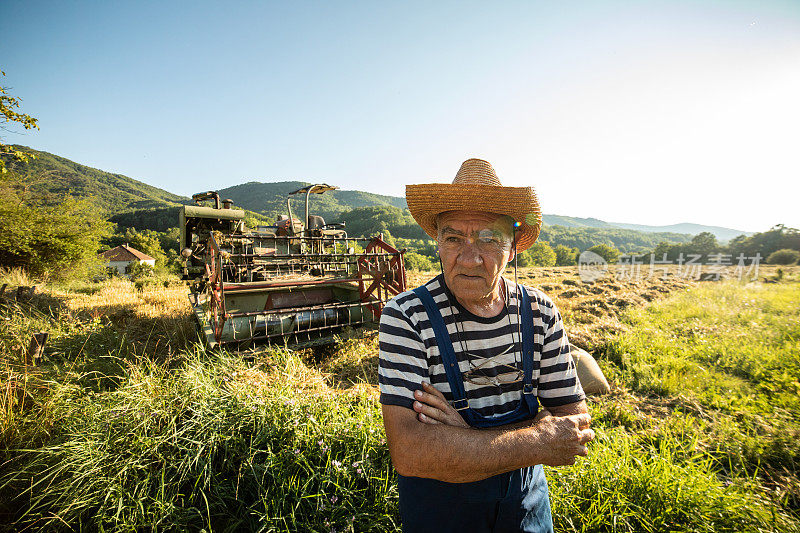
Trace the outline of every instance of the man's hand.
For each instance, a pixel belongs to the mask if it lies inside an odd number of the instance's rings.
[[[415,401],[413,407],[419,421],[429,424],[442,424],[459,427],[470,428],[459,412],[448,403],[443,394],[430,384],[426,382],[422,382],[423,388],[414,392]]]
[[[534,427],[539,433],[543,448],[542,464],[553,466],[573,465],[577,455],[584,456],[588,454],[587,444],[595,438],[595,432],[589,428],[592,417],[587,413],[566,416],[554,416],[547,414],[537,419]]]
[[[427,382],[422,382],[423,389],[414,392],[415,401],[412,407],[417,414],[417,420],[429,424],[443,424],[458,427],[471,428],[456,409],[452,407],[440,391]],[[533,426],[541,419],[552,414],[542,406],[535,418],[498,427],[497,429],[506,429],[510,430]]]

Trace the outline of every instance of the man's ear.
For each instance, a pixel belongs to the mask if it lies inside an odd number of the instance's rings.
[[[516,246],[512,246],[510,250],[510,253],[508,261],[509,263],[513,261],[516,255]]]

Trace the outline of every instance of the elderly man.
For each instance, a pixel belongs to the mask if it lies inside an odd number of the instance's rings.
[[[387,441],[398,478],[401,517],[405,532],[552,531],[549,497],[542,465],[556,466],[573,464],[577,455],[585,456],[594,434],[559,313],[552,301],[538,290],[517,285],[501,276],[506,266],[520,252],[528,248],[538,237],[541,215],[532,187],[503,187],[488,161],[471,159],[464,162],[452,184],[409,185],[406,192],[409,209],[422,228],[437,240],[443,273],[417,289],[400,294],[386,305],[380,323],[379,381]]]

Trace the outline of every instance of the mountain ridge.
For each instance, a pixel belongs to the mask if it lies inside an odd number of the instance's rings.
[[[92,200],[99,209],[110,215],[118,212],[181,205],[192,201],[188,198],[184,197],[120,174],[113,173],[80,164],[58,155],[22,146],[14,146],[18,149],[34,155],[27,163],[10,162],[8,170],[16,172],[25,178],[29,192],[37,194],[45,201],[49,198],[56,198],[64,194]]]
[[[169,224],[169,214],[183,204],[192,204],[191,199],[120,174],[108,172],[81,164],[51,153],[17,145],[17,149],[32,153],[37,157],[24,164],[11,161],[10,168],[29,179],[29,191],[48,197],[56,197],[65,193],[84,198],[89,198],[113,221],[140,220],[140,224],[145,224],[149,212],[159,211],[159,227]],[[218,190],[222,198],[231,198],[237,206],[272,218],[285,213],[288,193],[312,183],[303,181],[264,182],[251,180],[244,183],[229,186]],[[543,225],[572,228],[626,229],[648,233],[679,233],[691,235],[706,231],[713,233],[721,242],[739,235],[752,235],[753,233],[724,227],[687,223],[659,226],[605,221],[594,218],[585,218],[551,214],[543,214]],[[332,221],[345,211],[359,207],[388,206],[407,209],[405,198],[347,189],[338,189],[321,195],[312,195],[311,204],[312,212]],[[295,216],[304,216],[304,197],[291,201]]]

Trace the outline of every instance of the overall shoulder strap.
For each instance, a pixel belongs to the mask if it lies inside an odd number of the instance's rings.
[[[437,344],[453,398],[453,407],[462,413],[469,424],[472,413],[469,409],[459,367],[447,329],[438,307],[430,293],[423,285],[412,291],[421,299],[424,306],[436,338]]]
[[[534,392],[533,375],[535,350],[534,345],[534,336],[535,326],[533,320],[530,297],[525,286],[519,285],[521,296],[521,302],[517,302],[521,307],[521,323],[523,351],[523,386],[522,397],[534,413],[538,407],[537,400]]]

